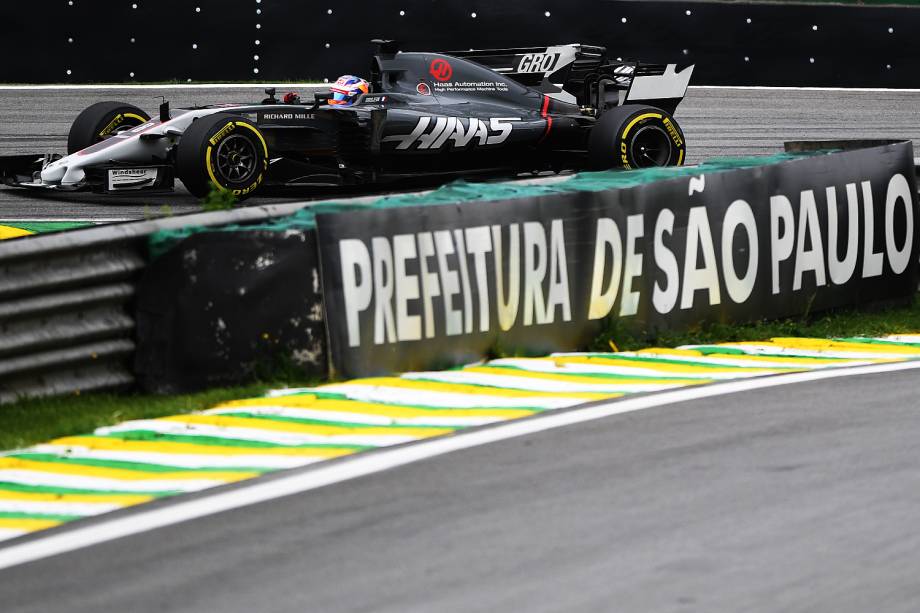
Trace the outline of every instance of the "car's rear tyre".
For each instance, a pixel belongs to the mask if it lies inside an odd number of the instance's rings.
[[[263,184],[268,166],[268,149],[264,137],[253,123],[240,116],[221,113],[196,119],[182,136],[178,148],[176,162],[177,176],[191,193],[197,197],[205,197],[213,186],[221,190],[232,192],[239,200],[251,196]]]
[[[147,122],[150,118],[147,113],[135,106],[120,102],[109,101],[94,104],[88,107],[77,116],[71,127],[68,138],[68,155],[86,148],[120,131],[132,128]]]
[[[601,116],[590,134],[588,151],[590,164],[593,169],[600,170],[615,168],[630,169],[665,166],[682,166],[686,153],[685,139],[677,122],[666,112],[658,108],[638,105],[625,105],[608,111]]]

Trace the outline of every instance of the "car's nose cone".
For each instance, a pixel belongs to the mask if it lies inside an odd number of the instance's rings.
[[[52,164],[45,168],[41,172],[41,178],[44,183],[60,183],[67,172],[68,167],[64,165],[54,165]]]

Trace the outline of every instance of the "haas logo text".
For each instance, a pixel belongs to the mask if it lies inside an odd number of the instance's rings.
[[[437,117],[421,116],[414,130],[410,134],[385,136],[381,142],[397,142],[396,150],[405,150],[417,143],[417,149],[440,149],[450,141],[454,147],[466,147],[474,143],[480,146],[501,144],[505,142],[515,128],[513,122],[520,121],[520,118],[492,118],[487,121],[475,118]]]

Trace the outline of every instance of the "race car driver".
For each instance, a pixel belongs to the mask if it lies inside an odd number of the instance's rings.
[[[329,105],[350,106],[356,102],[359,97],[363,94],[369,93],[370,87],[368,82],[362,78],[351,75],[344,75],[339,78],[331,88],[332,96],[328,101]],[[298,92],[288,92],[283,98],[284,104],[300,104],[301,100]]]
[[[355,103],[361,95],[369,93],[370,89],[369,83],[362,78],[351,75],[342,75],[331,87],[332,96],[329,100],[330,105],[350,106]]]

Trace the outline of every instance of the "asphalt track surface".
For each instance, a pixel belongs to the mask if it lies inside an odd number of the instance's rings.
[[[916,394],[917,372],[913,370],[796,384],[703,399],[616,416],[458,452],[310,492],[161,529],[0,571],[0,599],[4,612],[101,611],[355,611],[678,611],[920,611],[920,475],[915,447],[920,433]]]
[[[676,114],[688,141],[688,164],[692,164],[716,157],[772,154],[782,150],[784,140],[862,138],[910,138],[920,146],[920,91],[834,91],[820,90],[691,88]],[[253,102],[265,97],[259,86],[241,88],[61,90],[0,90],[0,155],[64,152],[69,125],[81,110],[99,100],[121,100],[155,113],[159,95],[165,95],[175,107],[230,102]],[[180,187],[176,194],[165,196],[120,196],[116,198],[85,194],[36,195],[22,190],[0,187],[0,219],[34,220],[53,219],[109,220],[116,219],[142,219],[170,212],[176,214],[200,210],[197,201]],[[311,194],[295,197],[249,199],[247,205],[309,199]],[[329,192],[313,196],[328,198]]]

